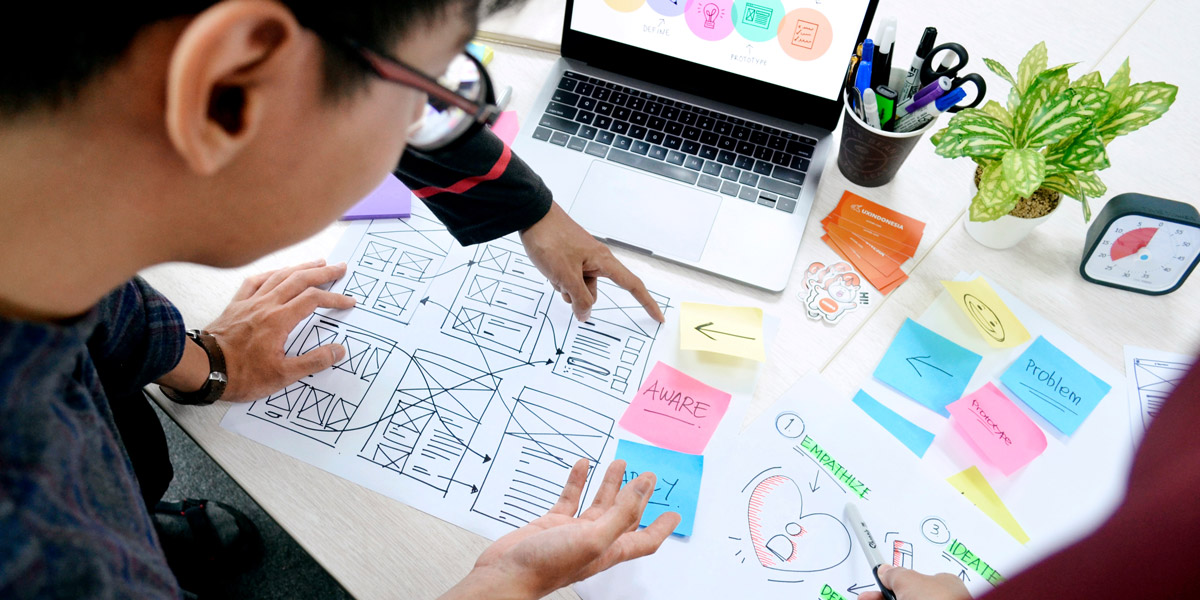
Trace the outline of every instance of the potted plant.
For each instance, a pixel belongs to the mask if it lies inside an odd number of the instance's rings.
[[[1015,76],[994,60],[984,58],[988,68],[1011,85],[1006,107],[992,100],[978,108],[961,110],[932,138],[937,154],[948,158],[969,157],[977,164],[975,178],[977,189],[970,206],[966,229],[977,241],[995,249],[1014,246],[1057,208],[1064,194],[1081,202],[1085,221],[1092,217],[1088,199],[1102,197],[1107,189],[1096,173],[1110,166],[1106,148],[1113,139],[1135,131],[1165,114],[1175,99],[1178,87],[1160,81],[1131,84],[1128,58],[1106,83],[1095,70],[1072,82],[1067,72],[1075,63],[1048,68],[1045,42],[1037,44],[1022,60]]]

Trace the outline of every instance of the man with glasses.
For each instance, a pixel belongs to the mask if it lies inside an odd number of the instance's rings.
[[[283,355],[284,340],[297,323],[318,307],[350,308],[354,300],[318,288],[344,275],[345,266],[316,262],[250,277],[214,322],[185,336],[179,311],[135,274],[145,267],[170,260],[233,267],[316,233],[373,188],[394,167],[463,243],[475,243],[519,230],[531,258],[583,320],[594,299],[596,277],[607,277],[630,290],[656,319],[663,318],[640,282],[553,203],[538,178],[482,127],[497,116],[483,67],[461,53],[474,31],[480,0],[224,0],[162,0],[152,3],[17,3],[0,20],[0,358],[0,597],[175,597],[181,593],[159,545],[207,546],[171,563],[202,578],[218,579],[250,550],[237,512],[193,502],[154,506],[172,476],[161,430],[140,389],[156,380],[174,400],[189,404],[254,400],[336,362],[346,351],[333,343],[296,358]],[[669,514],[643,530],[635,528],[655,482],[646,474],[621,489],[622,463],[611,465],[594,504],[576,519],[586,464],[576,465],[554,510],[491,546],[450,597],[532,598],[657,548],[678,522]]]

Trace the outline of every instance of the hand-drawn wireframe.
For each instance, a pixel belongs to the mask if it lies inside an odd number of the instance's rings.
[[[412,356],[400,382],[360,452],[359,456],[384,468],[411,478],[446,494],[462,461],[470,455],[486,461],[487,456],[471,449],[470,445],[485,413],[498,392],[501,378],[444,356],[418,349]]]
[[[775,473],[766,475],[754,486],[747,501],[747,527],[753,550],[761,566],[771,570],[798,573],[825,571],[837,567],[849,557],[852,545],[850,533],[839,518],[825,513],[804,513],[803,496],[797,483],[787,475]],[[768,471],[764,471],[753,478],[744,488],[744,492]]]
[[[628,390],[637,388],[645,374],[648,358],[661,325],[649,317],[629,293],[614,284],[602,280],[598,282],[596,300],[588,322],[571,321],[553,371],[557,375],[570,379],[620,400],[628,402]],[[664,312],[670,307],[670,299],[656,293],[650,292]]]
[[[1183,379],[1192,365],[1186,363],[1143,358],[1133,358],[1133,375],[1137,388],[1138,412],[1142,421],[1142,429],[1148,428],[1151,422],[1157,415],[1168,396]]]
[[[544,323],[543,314],[548,308],[551,298],[544,290],[546,282],[527,257],[519,243],[509,238],[502,238],[478,247],[461,286],[442,324],[442,333],[520,361],[529,361]]]
[[[430,280],[437,275],[454,241],[442,223],[415,213],[408,219],[381,219],[372,221],[348,261],[348,274],[332,286],[331,291],[354,297],[358,302],[356,308],[408,325],[417,309],[417,301]]]
[[[354,326],[323,315],[313,314],[288,345],[287,354],[297,356],[329,343],[339,343],[347,349],[347,355],[331,369],[316,375],[311,375],[262,400],[254,402],[247,410],[250,415],[293,431],[329,446],[333,447],[347,428],[358,408],[366,397],[377,375],[396,348],[396,342]]]
[[[526,386],[518,396],[488,470],[471,510],[514,527],[519,527],[545,514],[557,501],[571,468],[580,457],[589,460],[589,488],[591,473],[612,436],[613,419],[579,404]]]

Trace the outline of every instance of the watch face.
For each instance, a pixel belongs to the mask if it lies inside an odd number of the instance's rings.
[[[1200,229],[1194,226],[1142,215],[1125,215],[1113,221],[1098,242],[1085,264],[1085,273],[1093,279],[1151,293],[1169,291],[1186,275],[1200,252]]]

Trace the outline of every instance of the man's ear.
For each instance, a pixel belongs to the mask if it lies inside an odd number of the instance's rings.
[[[184,30],[175,45],[167,72],[165,117],[168,134],[177,151],[196,173],[210,175],[219,171],[252,139],[261,123],[271,82],[296,75],[290,72],[300,63],[292,54],[298,51],[300,26],[288,9],[278,2],[221,2],[197,16]]]

